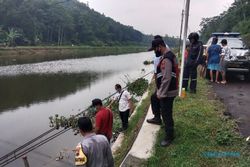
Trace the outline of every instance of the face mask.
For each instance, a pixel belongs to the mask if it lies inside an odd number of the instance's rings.
[[[155,53],[156,57],[160,57],[162,55],[161,52],[162,51],[156,50]]]
[[[161,56],[161,52],[160,51],[156,51],[155,53],[156,57],[160,57]]]

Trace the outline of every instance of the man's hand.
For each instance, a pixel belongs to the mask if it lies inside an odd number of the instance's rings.
[[[161,98],[158,94],[157,97],[158,99],[162,99]]]

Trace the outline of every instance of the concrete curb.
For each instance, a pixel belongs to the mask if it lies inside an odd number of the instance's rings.
[[[118,137],[115,142],[115,143],[112,144],[111,149],[113,154],[120,148],[124,137],[124,133],[120,133],[118,136]],[[134,111],[130,117],[129,120],[134,116],[137,111],[138,107],[140,106],[143,99],[147,98],[147,97],[149,93],[147,90],[143,95],[140,101],[134,110]]]
[[[145,162],[148,158],[152,156],[153,150],[154,144],[155,146],[157,132],[160,130],[160,126],[158,125],[150,124],[146,122],[146,120],[153,117],[151,106],[148,111],[147,115],[144,121],[141,129],[130,151],[129,152],[126,156],[124,160],[121,164],[120,167],[141,166],[143,162]]]

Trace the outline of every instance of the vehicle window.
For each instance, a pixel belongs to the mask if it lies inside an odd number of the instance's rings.
[[[212,42],[212,38],[210,38],[207,43],[207,44],[205,45],[210,46]]]
[[[219,38],[219,41],[218,42],[220,43],[222,39],[226,39],[228,42],[228,46],[231,48],[237,49],[241,49],[245,48],[245,47],[242,40],[238,38]]]

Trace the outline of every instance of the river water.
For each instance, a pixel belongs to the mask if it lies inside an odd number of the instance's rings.
[[[39,135],[43,132],[49,129],[49,116],[57,114],[67,116],[73,115],[84,109],[90,105],[92,99],[97,97],[102,99],[114,92],[114,85],[119,82],[123,87],[127,81],[137,78],[152,70],[152,66],[147,66],[143,65],[143,61],[152,59],[151,53],[137,53],[135,54],[128,54],[75,59],[70,59],[18,65],[0,66],[0,157],[11,151],[21,145]],[[34,151],[27,154],[29,161],[31,167],[48,166],[73,166],[73,159],[72,150],[81,139],[80,135],[74,136],[71,130],[52,141],[38,148]],[[20,159],[6,166],[23,166],[23,162]],[[55,161],[60,151],[64,154],[64,159],[60,161]]]

